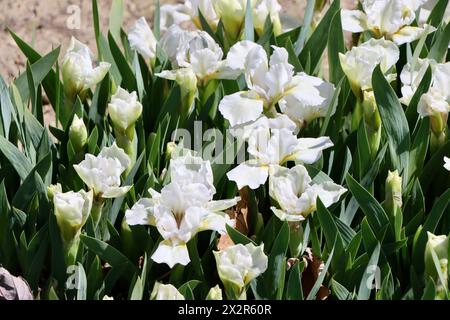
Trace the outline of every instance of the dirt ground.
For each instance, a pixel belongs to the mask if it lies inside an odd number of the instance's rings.
[[[94,33],[92,23],[92,9],[91,0],[48,0],[44,1],[38,0],[0,0],[0,75],[8,82],[15,78],[24,68],[26,60],[9,34],[7,28],[11,29],[23,39],[34,46],[41,54],[49,52],[53,48],[62,44],[62,57],[72,35],[86,43],[94,50],[95,46]],[[144,16],[151,19],[155,1],[149,0],[125,0],[124,20],[126,31],[138,17]],[[307,0],[280,0],[284,11],[301,19]],[[102,30],[107,31],[109,13],[112,0],[98,0]],[[169,3],[182,2],[181,0],[161,0],[161,3]],[[350,6],[353,0],[344,0],[343,2],[346,7]],[[74,18],[79,11],[79,21]]]

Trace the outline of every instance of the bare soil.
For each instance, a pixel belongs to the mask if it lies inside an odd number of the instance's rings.
[[[72,35],[86,43],[94,50],[95,46],[94,34],[92,22],[92,7],[91,0],[0,0],[0,74],[8,83],[24,70],[26,59],[18,48],[8,32],[8,28],[13,31],[26,41],[33,44],[37,51],[43,54],[62,44],[62,53],[64,53]],[[150,20],[153,15],[154,1],[150,0],[125,0],[124,20],[126,31],[137,17],[145,16]],[[301,19],[306,5],[306,0],[280,0],[284,11],[290,15]],[[107,30],[108,20],[112,0],[98,0],[102,30]],[[80,25],[74,28],[74,18],[78,9]],[[343,5],[349,7],[355,0],[343,0]],[[170,3],[181,2],[180,0],[161,0],[161,3]]]

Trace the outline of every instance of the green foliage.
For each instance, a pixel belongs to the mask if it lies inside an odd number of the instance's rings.
[[[155,61],[149,62],[132,50],[122,29],[123,1],[112,1],[109,30],[100,30],[100,13],[95,0],[92,3],[94,32],[99,60],[111,63],[110,71],[95,88],[73,101],[68,101],[58,62],[60,47],[42,56],[11,30],[11,36],[28,60],[26,70],[8,85],[0,77],[0,265],[26,279],[34,293],[45,299],[102,299],[107,294],[117,299],[148,300],[156,282],[172,283],[186,299],[204,299],[219,280],[213,253],[221,236],[210,231],[197,234],[187,245],[191,262],[186,266],[177,265],[171,269],[150,259],[162,240],[155,226],[130,226],[126,224],[126,211],[143,197],[149,197],[149,188],[160,191],[170,178],[168,147],[173,131],[184,129],[194,134],[194,121],[200,120],[205,129],[216,128],[224,132],[229,125],[217,109],[223,96],[246,89],[244,76],[235,81],[214,79],[206,85],[199,85],[192,110],[183,109],[183,89],[181,85],[155,76],[158,72],[171,69],[168,57],[158,45]],[[328,81],[336,87],[326,115],[307,124],[298,131],[298,137],[329,136],[335,145],[332,151],[325,151],[319,162],[305,166],[314,183],[334,182],[346,188],[347,192],[332,205],[325,206],[319,194],[314,211],[298,224],[279,220],[271,208],[277,205],[269,195],[268,183],[255,190],[248,190],[243,200],[244,206],[232,208],[242,226],[226,226],[227,235],[233,243],[263,245],[268,259],[268,270],[248,284],[247,299],[315,300],[325,287],[329,293],[328,299],[338,300],[397,299],[406,298],[421,299],[448,298],[448,276],[443,273],[437,255],[432,256],[440,278],[432,279],[425,273],[424,254],[429,232],[448,236],[450,229],[450,173],[443,168],[443,158],[450,155],[450,143],[447,138],[434,151],[430,150],[432,119],[419,117],[417,110],[421,98],[433,84],[432,67],[428,67],[407,108],[400,103],[400,82],[388,82],[379,64],[373,72],[371,83],[381,121],[380,147],[372,153],[368,124],[362,119],[353,130],[350,124],[358,98],[353,94],[340,62],[339,53],[347,52],[342,29],[340,1],[334,0],[318,25],[313,25],[314,1],[308,1],[305,24],[283,34],[275,34],[273,22],[268,18],[260,35],[254,29],[255,15],[247,4],[241,38],[259,43],[270,53],[272,44],[285,48],[294,71],[324,77],[324,51],[328,56]],[[119,85],[129,91],[136,91],[143,110],[134,128],[136,161],[122,177],[122,186],[132,186],[128,194],[112,199],[105,199],[100,208],[103,217],[99,225],[90,216],[81,232],[79,249],[75,257],[78,283],[76,290],[65,285],[71,276],[64,253],[67,245],[62,239],[49,186],[60,183],[64,191],[87,189],[73,167],[88,153],[96,155],[106,146],[112,145],[116,136],[108,111],[108,104]],[[228,155],[244,146],[242,142],[222,141],[224,148],[211,162],[217,200],[237,196],[238,189],[226,176],[234,164],[222,162]],[[449,1],[439,0],[428,21],[438,30],[423,43],[427,57],[443,62],[448,60],[449,24],[441,23],[443,10]],[[402,178],[401,205],[394,214],[386,207],[386,179],[388,172],[396,169]],[[199,11],[198,24],[222,47],[225,57],[231,45],[221,21],[213,27]],[[76,150],[69,139],[69,128],[76,114],[87,126],[88,138],[83,150]],[[44,93],[55,113],[55,124],[44,123]],[[160,39],[160,8],[157,0],[154,33]],[[309,250],[324,265],[319,274],[308,256]],[[299,239],[301,250],[299,257],[293,251],[293,242]],[[400,72],[403,66],[400,61],[395,71]],[[418,47],[417,41],[407,46]],[[308,289],[304,282],[313,283]]]

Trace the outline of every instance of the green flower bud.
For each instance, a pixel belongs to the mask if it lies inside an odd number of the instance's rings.
[[[69,129],[69,139],[75,151],[78,152],[82,151],[82,150],[86,144],[88,139],[88,134],[87,129],[82,118],[78,118],[76,114],[73,119],[72,123]]]
[[[182,68],[175,70],[166,70],[159,73],[155,76],[174,81],[179,85],[181,90],[181,94],[182,108],[183,116],[189,115],[192,110],[194,105],[194,101],[198,94],[197,85],[197,77],[195,73],[192,68],[188,67],[186,68]]]
[[[398,208],[402,208],[402,177],[399,175],[397,169],[393,172],[389,171],[388,174],[385,185],[385,206],[389,214],[395,215]]]

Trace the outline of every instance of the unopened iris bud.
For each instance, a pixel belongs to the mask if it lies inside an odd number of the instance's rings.
[[[181,92],[181,101],[183,101],[182,112],[188,114],[192,111],[194,104],[194,100],[197,95],[197,78],[195,73],[193,69],[189,67],[185,68],[181,68],[176,70],[166,70],[160,73],[156,74],[156,76],[170,80],[174,81],[180,86]]]
[[[446,281],[447,276],[448,254],[448,237],[444,235],[437,236],[429,232],[428,233],[428,241],[426,245],[425,252],[425,273],[429,276],[436,280],[440,279],[439,278],[437,268],[433,260],[432,250],[434,251],[438,259],[442,273]]]
[[[166,285],[158,282],[156,282],[152,291],[150,299],[153,300],[185,300],[185,298],[177,289],[177,288],[170,284]]]
[[[266,271],[268,264],[268,258],[263,251],[264,245],[256,246],[251,243],[246,245],[238,244],[227,248],[221,251],[214,251],[218,272],[221,280],[224,285],[228,299],[240,299],[238,300],[246,299],[246,286],[254,279]]]
[[[394,216],[398,209],[402,207],[402,177],[399,175],[397,170],[393,171],[393,172],[389,171],[385,186],[385,206],[388,212]]]
[[[78,192],[71,191],[66,193],[56,193],[53,198],[54,208],[54,212],[61,236],[66,255],[66,261],[68,265],[73,264],[77,254],[80,237],[81,228],[83,227],[92,209],[93,195],[92,190],[88,192],[82,190]]]
[[[73,119],[72,123],[69,129],[69,139],[75,151],[78,152],[82,151],[82,150],[86,144],[88,139],[88,134],[87,129],[84,122],[82,118],[79,118],[76,114]]]
[[[98,66],[94,67],[93,64],[93,55],[90,49],[84,44],[72,37],[69,48],[64,58],[62,68],[62,73],[65,93],[69,100],[73,102],[76,99],[77,95],[82,99],[84,99],[88,90],[103,80],[110,68],[110,63],[104,62],[100,62]]]
[[[222,291],[219,286],[220,285],[216,285],[216,286],[211,288],[206,298],[206,300],[223,300]]]
[[[124,132],[129,128],[134,125],[142,113],[142,105],[138,100],[136,91],[130,93],[119,86],[116,93],[112,96],[111,101],[108,106],[108,111],[115,129]]]
[[[226,33],[230,39],[234,41],[237,40],[241,32],[244,22],[245,17],[247,0],[218,0],[214,2],[214,7],[217,13],[220,17],[224,27]]]
[[[47,195],[49,199],[49,200],[53,201],[55,194],[63,192],[62,191],[62,189],[61,184],[57,183],[58,184],[54,185],[53,184],[47,187]]]

